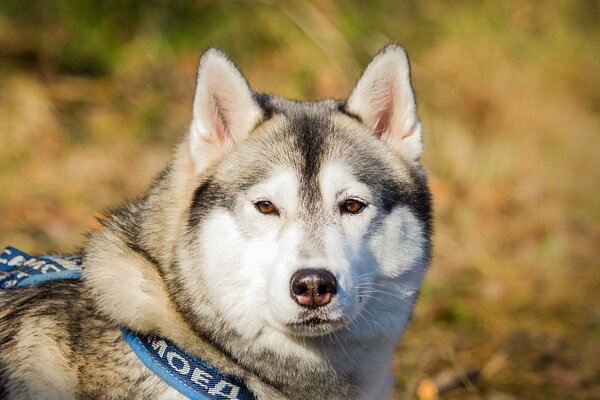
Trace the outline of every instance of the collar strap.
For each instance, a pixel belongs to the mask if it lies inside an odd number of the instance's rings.
[[[148,336],[137,334],[125,328],[121,328],[122,335],[138,357],[146,366],[167,383],[189,398],[195,400],[255,400],[254,396],[248,390],[241,380],[233,376],[222,373],[207,363],[185,352],[168,340],[154,336]]]
[[[255,398],[240,379],[221,372],[211,365],[187,353],[168,340],[154,336],[147,336],[135,333],[123,327],[121,332],[125,340],[143,363],[148,368],[168,384],[184,395],[193,400],[255,400]],[[26,286],[30,286],[54,280],[73,279],[80,279],[83,266],[80,258],[72,257],[43,256],[37,257],[31,256],[13,247],[7,247],[0,255],[0,289],[12,289]]]
[[[81,259],[74,257],[66,257],[44,256],[37,257],[31,256],[13,247],[7,247],[0,255],[0,289],[8,289],[21,287],[35,285],[48,281],[66,279],[79,279],[81,274],[82,266]]]

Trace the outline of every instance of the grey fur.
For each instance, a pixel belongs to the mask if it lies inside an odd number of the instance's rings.
[[[299,222],[306,227],[306,237],[300,253],[306,259],[324,251],[323,232],[327,226],[337,223],[331,211],[325,208],[318,181],[322,165],[330,160],[338,160],[351,167],[354,175],[374,192],[374,204],[381,212],[370,224],[367,235],[372,236],[382,229],[385,218],[400,207],[406,207],[422,227],[424,248],[418,266],[402,274],[422,276],[430,251],[431,219],[430,197],[425,175],[418,161],[411,160],[370,135],[360,116],[347,110],[345,101],[297,102],[274,96],[253,94],[253,101],[260,109],[260,118],[247,138],[210,164],[197,176],[189,175],[190,163],[185,142],[179,146],[172,161],[144,196],[111,212],[103,222],[103,229],[90,233],[82,253],[85,268],[83,281],[52,282],[33,287],[0,293],[0,398],[76,398],[121,399],[173,398],[178,395],[141,363],[122,339],[118,327],[124,325],[133,330],[169,338],[191,353],[227,372],[242,378],[259,399],[291,399],[324,398],[333,399],[382,398],[386,393],[369,391],[371,349],[378,342],[356,343],[352,325],[340,328],[332,335],[290,336],[289,341],[302,344],[319,361],[311,361],[265,348],[257,349],[233,326],[215,305],[203,283],[192,292],[184,284],[188,277],[182,263],[189,261],[185,255],[202,253],[198,235],[211,211],[220,208],[235,216],[240,206],[239,195],[280,166],[288,166],[295,172],[300,183],[298,213],[284,216],[291,223]],[[413,303],[415,294],[404,299],[381,292],[366,306],[368,311],[377,301],[385,303],[386,310],[398,307],[405,321],[409,319],[411,307],[401,303]],[[119,287],[120,274],[126,279],[139,279],[140,289]],[[241,235],[251,236],[253,231],[242,224]],[[41,338],[37,345],[28,343],[26,338]],[[393,289],[393,284],[383,280],[378,284]],[[34,354],[44,353],[43,366]],[[401,51],[392,45],[383,52]],[[319,315],[327,317],[328,309],[320,309]],[[367,318],[378,318],[365,312]],[[47,346],[44,351],[35,346]]]

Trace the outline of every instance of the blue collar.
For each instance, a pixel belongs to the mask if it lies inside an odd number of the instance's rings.
[[[152,336],[143,336],[121,327],[122,335],[142,362],[160,378],[186,396],[195,400],[210,400],[214,399],[223,400],[231,399],[252,400],[255,398],[240,380],[235,377],[225,374],[203,361],[198,359],[182,350],[168,340]]]
[[[48,281],[66,279],[79,279],[81,274],[82,264],[80,259],[72,257],[62,258],[51,256],[47,256],[33,257],[13,247],[7,247],[0,255],[0,289],[7,289],[35,285]]]
[[[247,400],[254,400],[255,398],[240,379],[221,372],[211,365],[187,353],[168,340],[154,336],[148,336],[133,332],[122,326],[121,330],[123,337],[138,357],[147,367],[164,381],[184,395],[193,400],[228,400],[232,399]],[[0,289],[10,289],[34,285],[53,280],[74,279],[80,279],[82,268],[81,259],[74,257],[69,258],[49,256],[33,257],[13,247],[7,247],[0,256]]]

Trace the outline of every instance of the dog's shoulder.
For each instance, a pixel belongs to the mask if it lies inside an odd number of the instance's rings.
[[[77,363],[72,357],[78,336],[93,313],[91,305],[83,300],[81,281],[55,281],[28,287],[0,290],[0,364],[2,385],[10,397],[38,397],[37,390],[50,387],[61,388],[61,393],[55,393],[66,398],[72,397],[66,390],[77,387]]]
[[[98,313],[81,280],[63,280],[44,283],[38,285],[0,291],[0,385],[3,389],[2,397],[19,398],[101,398],[108,393],[117,398],[152,398],[170,389],[144,366],[123,339],[118,326]]]

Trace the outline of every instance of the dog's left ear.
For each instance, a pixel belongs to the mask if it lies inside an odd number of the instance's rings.
[[[193,109],[193,115],[188,140],[191,154],[197,173],[201,172],[213,159],[245,139],[263,115],[261,109],[253,98],[253,93],[246,80],[236,67],[222,51],[213,48],[206,51],[201,58],[197,79]]]
[[[410,79],[410,67],[407,55],[403,48],[397,45],[389,45],[378,53],[367,67],[347,100],[346,109],[350,112],[359,116],[362,120],[372,131],[373,135],[399,150],[412,160],[418,160],[423,150],[422,133],[421,123],[416,113],[416,102]]]

